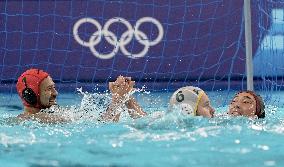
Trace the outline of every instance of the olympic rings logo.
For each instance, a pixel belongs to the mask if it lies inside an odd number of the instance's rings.
[[[134,26],[134,29],[131,25],[126,19],[119,17],[115,17],[108,20],[105,24],[103,28],[97,20],[90,18],[83,18],[79,20],[74,24],[73,29],[73,34],[76,41],[81,45],[85,47],[89,47],[91,52],[97,57],[101,59],[110,59],[116,55],[120,48],[121,52],[125,55],[130,58],[135,59],[143,57],[148,53],[149,47],[158,44],[162,40],[164,32],[163,28],[160,22],[154,18],[150,17],[144,17],[139,19]],[[93,33],[89,39],[89,41],[85,41],[80,38],[78,32],[79,27],[85,23],[90,23],[94,25],[97,29],[97,31]],[[155,25],[158,29],[158,35],[155,40],[150,41],[145,33],[139,30],[140,25],[147,22],[149,22]],[[95,47],[102,40],[102,36],[104,36],[106,41],[110,44],[114,46],[113,51],[107,54],[102,54],[97,51]],[[131,53],[126,49],[126,45],[133,39],[133,35],[139,44],[145,45],[143,49],[140,53],[134,53],[136,54]],[[114,23],[121,23],[125,25],[127,29],[127,31],[123,33],[119,40],[113,32],[109,31],[109,27]]]

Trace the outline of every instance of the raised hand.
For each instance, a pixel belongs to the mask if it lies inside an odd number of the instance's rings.
[[[135,82],[130,80],[132,79],[129,77],[127,77],[119,76],[116,80],[115,82],[109,82],[109,88],[111,92],[114,95],[112,96],[119,97],[124,97],[132,91],[135,84]]]

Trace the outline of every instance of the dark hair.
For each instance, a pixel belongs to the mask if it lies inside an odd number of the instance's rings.
[[[265,118],[265,105],[263,100],[261,96],[255,93],[254,91],[247,90],[245,91],[241,91],[235,95],[242,93],[247,93],[251,94],[254,98],[256,102],[256,110],[255,115],[259,118]]]

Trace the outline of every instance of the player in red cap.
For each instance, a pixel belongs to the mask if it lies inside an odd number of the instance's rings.
[[[25,119],[35,118],[42,122],[49,123],[62,122],[71,121],[66,118],[61,117],[49,114],[50,113],[40,112],[41,109],[45,109],[57,104],[56,99],[58,93],[55,88],[55,84],[52,79],[47,72],[37,69],[29,69],[22,74],[18,79],[17,86],[17,91],[22,100],[24,107],[24,112],[18,116],[18,118]],[[118,106],[125,105],[129,109],[128,112],[132,118],[137,118],[146,115],[136,101],[132,96],[126,97],[133,89],[134,81],[131,81],[131,78],[127,77],[119,76],[115,82],[109,82],[109,88],[112,93],[112,100],[107,110],[100,119],[107,121],[108,120],[114,121],[118,121],[120,116],[120,112],[118,112]]]
[[[58,93],[55,88],[55,84],[52,79],[47,72],[42,71],[44,70],[34,69],[30,69],[26,71],[18,78],[18,80],[16,86],[17,87],[17,91],[22,100],[24,107],[24,112],[18,116],[20,118],[27,119],[31,117],[39,119],[44,122],[62,121],[64,119],[60,118],[56,118],[50,117],[50,114],[40,112],[41,109],[45,109],[51,107],[52,105],[56,105],[56,98],[58,94]]]

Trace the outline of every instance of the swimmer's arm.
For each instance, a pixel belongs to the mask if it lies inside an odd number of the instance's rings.
[[[134,98],[132,98],[125,103],[125,104],[128,109],[128,114],[129,112],[130,117],[134,119],[142,117],[148,114],[142,110],[144,109],[141,108],[141,107]],[[117,110],[117,106],[120,105],[116,103],[118,102],[112,102],[109,106],[106,111],[101,117],[102,120],[105,121],[111,121],[118,122],[120,117],[121,113],[115,115],[114,113],[116,113],[113,111]]]
[[[111,103],[108,107],[106,111],[103,113],[102,114],[99,119],[101,121],[111,121],[118,122],[120,117],[120,113],[116,114],[115,113],[115,112],[119,106],[120,104],[121,106],[121,101],[122,99],[117,96],[113,96],[112,99]]]
[[[99,121],[111,121],[118,122],[120,117],[120,113],[116,115],[113,114],[113,109],[110,107],[108,107],[106,111],[107,112],[105,112],[100,116]]]
[[[128,109],[128,112],[131,118],[135,118],[134,119],[142,117],[148,114],[145,112],[144,112],[142,108],[134,98],[135,97],[130,97],[130,100],[129,100],[125,103]]]
[[[29,119],[38,121],[42,123],[62,123],[71,122],[71,120],[69,120],[60,116],[54,115],[47,113],[40,112],[35,114],[29,115],[20,114],[17,118],[21,120],[29,120]]]
[[[118,110],[119,106],[121,106],[122,100],[121,98],[113,96],[111,104],[108,107],[106,111],[101,116],[99,120],[104,121],[109,121],[118,122],[120,117],[121,113],[115,114],[115,111]],[[128,114],[129,112],[130,117],[134,119],[142,117],[146,115],[147,115],[147,113],[143,111],[142,107],[140,106],[136,100],[132,97],[125,103],[125,104],[128,109]]]
[[[61,116],[51,114],[45,113],[39,113],[39,115],[36,114],[35,118],[38,118],[40,122],[45,123],[65,123],[70,122],[72,121],[68,119]]]

